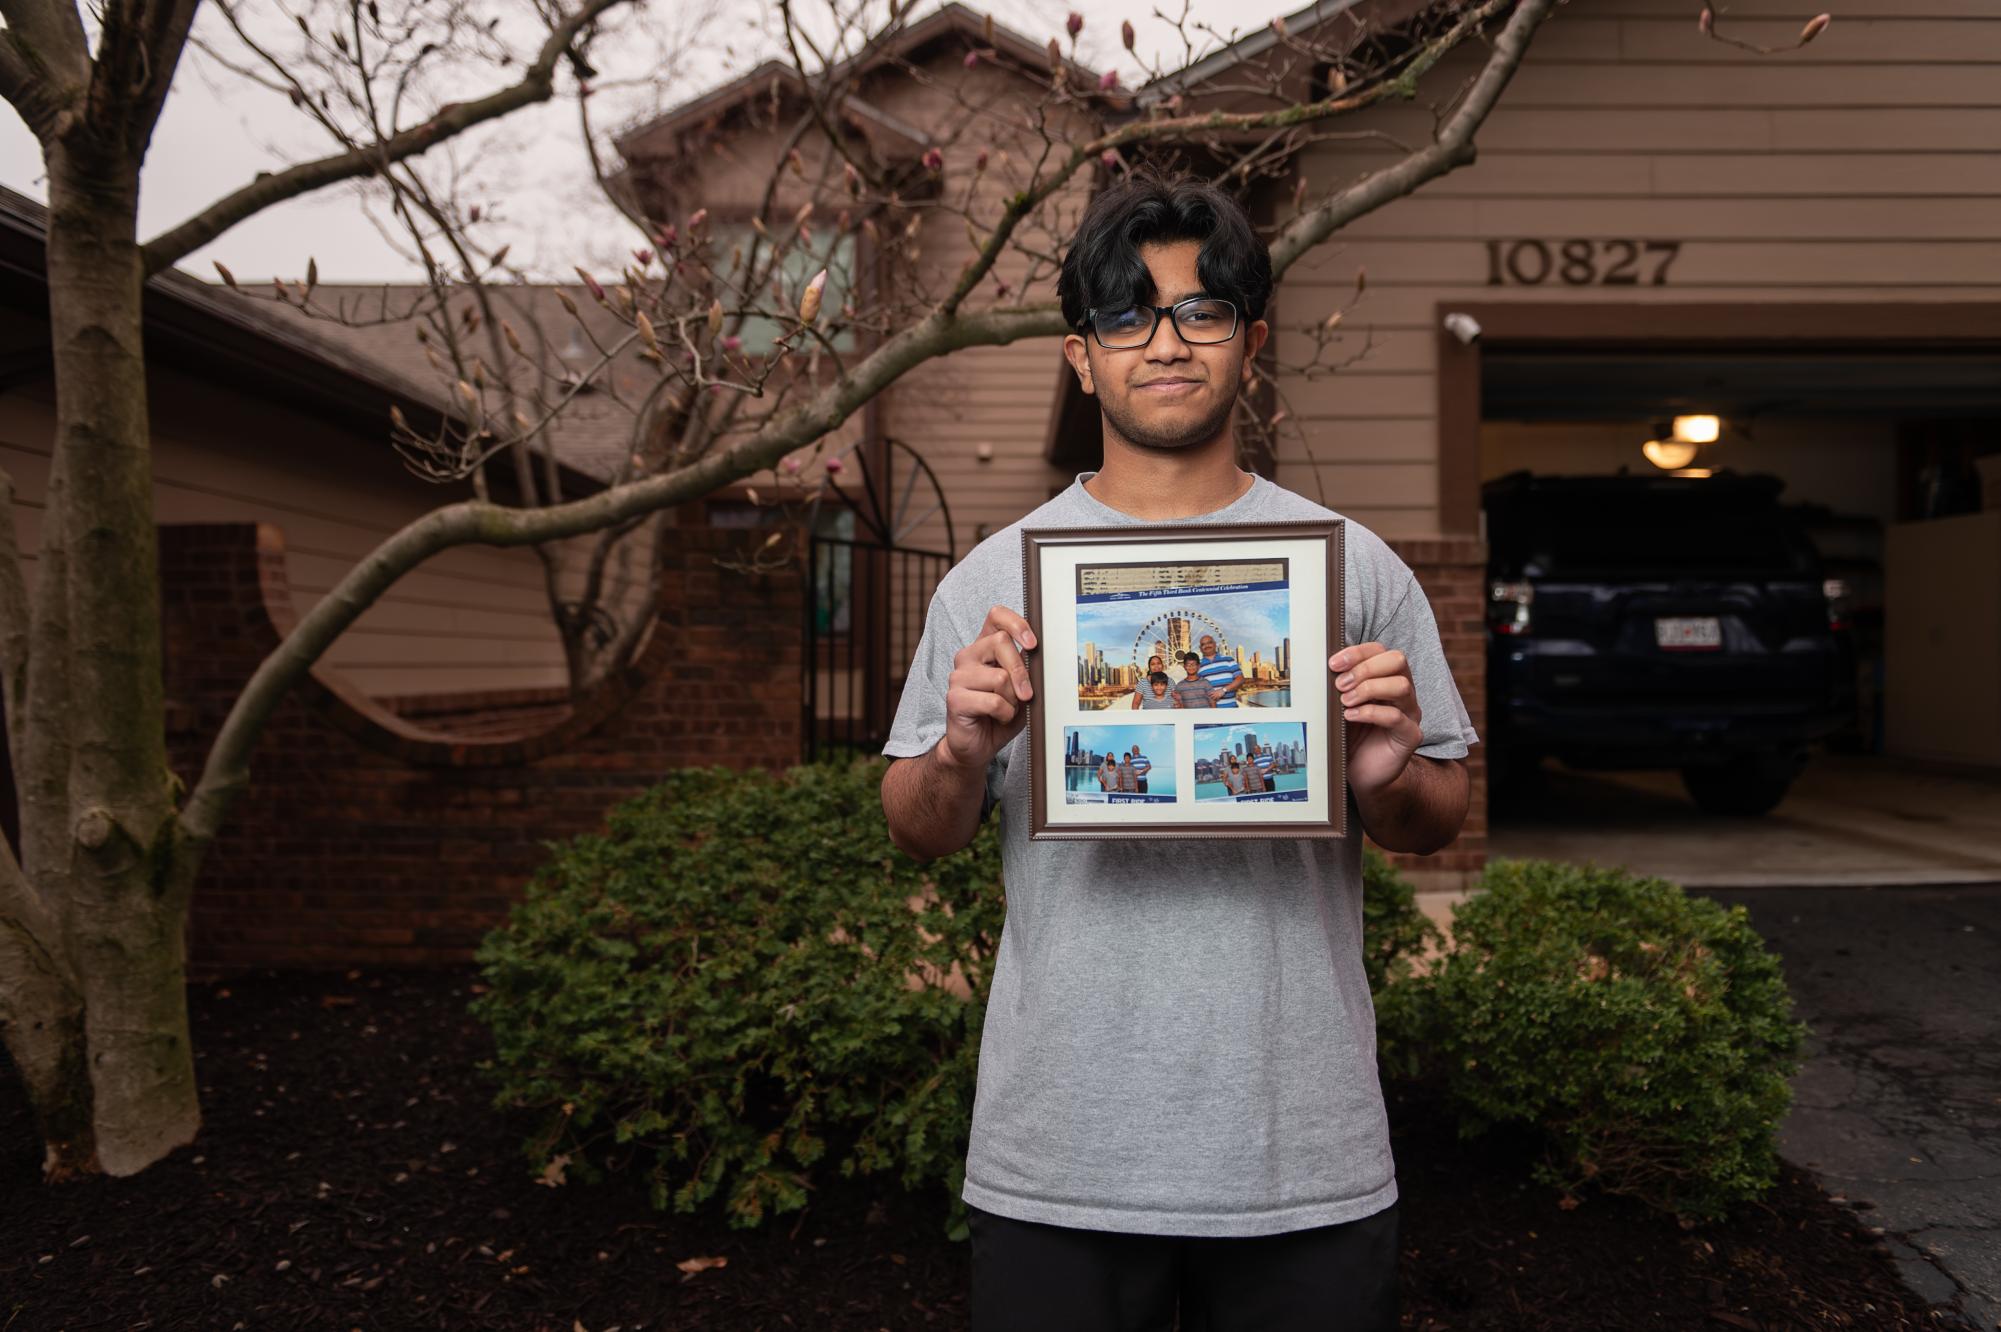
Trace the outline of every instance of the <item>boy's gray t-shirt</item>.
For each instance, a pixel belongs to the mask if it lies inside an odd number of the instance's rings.
[[[999,803],[1006,910],[985,1016],[963,1197],[970,1206],[1014,1218],[1097,1230],[1193,1236],[1254,1236],[1354,1220],[1389,1207],[1398,1197],[1376,1057],[1374,1012],[1362,962],[1361,821],[1349,795],[1349,839],[1030,841],[1025,728],[989,765],[987,806]],[[1140,525],[1085,491],[1087,472],[1061,494],[979,544],[939,582],[884,753],[897,759],[929,753],[945,731],[944,701],[954,655],[975,638],[994,604],[1025,614],[1020,528]],[[1479,741],[1450,674],[1429,603],[1409,569],[1375,533],[1347,521],[1344,620],[1348,644],[1378,641],[1407,655],[1422,717],[1421,756],[1456,759]],[[1258,476],[1245,494],[1219,511],[1159,526],[1299,520],[1342,516]]]

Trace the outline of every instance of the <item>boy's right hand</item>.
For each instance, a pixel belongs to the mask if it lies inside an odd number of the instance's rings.
[[[946,698],[947,727],[937,752],[940,761],[955,766],[983,769],[1019,731],[1027,719],[1023,705],[1033,693],[1022,652],[1036,647],[1036,638],[1024,618],[1007,607],[992,606],[977,638],[955,655]]]

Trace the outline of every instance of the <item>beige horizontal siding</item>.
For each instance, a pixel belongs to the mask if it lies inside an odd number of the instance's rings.
[[[1424,476],[1436,464],[1436,321],[1440,301],[1743,303],[1993,300],[2001,291],[2001,109],[2001,8],[1962,0],[1875,1],[1864,13],[1842,14],[1808,47],[1765,58],[1703,38],[1691,13],[1667,0],[1595,0],[1561,9],[1535,38],[1523,67],[1476,138],[1479,159],[1352,224],[1283,278],[1273,313],[1280,362],[1302,361],[1313,350],[1301,327],[1344,307],[1341,335],[1322,359],[1361,358],[1330,376],[1281,375],[1289,419],[1280,432],[1280,480],[1392,536],[1436,532],[1435,492],[1423,494]],[[1425,77],[1415,103],[1382,107],[1341,123],[1340,130],[1378,129],[1413,144],[1429,138],[1431,101],[1447,95],[1480,67],[1483,49],[1456,52]],[[1661,285],[1651,284],[1659,259],[1641,252],[1636,286],[1562,282],[1562,242],[1593,240],[1593,267],[1606,270],[1609,238],[1680,242]],[[1340,142],[1309,149],[1301,167],[1316,194],[1398,160],[1385,145]],[[1554,260],[1550,280],[1538,285],[1489,285],[1488,239],[1544,241]],[[1772,46],[1791,43],[1805,17],[1761,0],[1719,16],[1729,36]],[[1353,299],[1356,270],[1366,269],[1367,291]]]
[[[387,444],[360,437],[160,371],[152,394],[154,502],[159,523],[265,522],[284,532],[294,608],[303,615],[385,537],[429,509],[462,497],[464,487],[433,487],[411,476]],[[566,681],[560,646],[547,608],[539,562],[531,550],[465,546],[436,556],[394,586],[331,645],[322,661],[368,694],[383,696],[556,685]],[[14,479],[20,542],[29,555],[39,547],[54,418],[47,396],[16,392],[0,401],[0,462]]]

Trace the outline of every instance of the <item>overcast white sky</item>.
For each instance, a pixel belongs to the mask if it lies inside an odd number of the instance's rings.
[[[327,153],[325,136],[282,98],[251,85],[191,52],[181,64],[142,178],[141,235],[150,237],[253,178],[256,173]],[[517,113],[477,137],[477,178],[495,183],[486,207],[511,227],[511,262],[526,261],[541,275],[563,272],[580,259],[601,263],[629,247],[628,234],[598,197],[579,147],[574,102],[560,98]],[[310,254],[325,281],[397,280],[419,275],[376,231],[355,188],[338,185],[273,208],[244,222],[181,265],[207,279],[217,258],[245,281],[302,276]],[[1116,67],[1128,85],[1141,81],[1141,66],[1119,43],[1119,21],[1131,17],[1139,34],[1137,50],[1180,61],[1182,37],[1165,21],[1109,0],[967,0],[1038,42],[1059,34],[1072,8],[1086,15],[1079,56],[1094,68]],[[654,105],[671,105],[720,84],[773,53],[760,32],[758,0],[721,0],[721,16],[705,29],[706,47],[683,74],[649,91]],[[38,146],[10,108],[0,104],[0,183],[38,200],[46,200]],[[1190,23],[1247,33],[1301,7],[1306,0],[1190,0]],[[651,0],[682,11],[681,0]],[[935,7],[934,0],[920,0],[919,15]],[[243,0],[247,12],[265,0]]]

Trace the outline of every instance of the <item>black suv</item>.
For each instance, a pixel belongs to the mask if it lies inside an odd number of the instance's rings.
[[[1824,576],[1818,553],[1799,523],[1778,502],[1782,479],[1722,471],[1704,478],[1655,475],[1546,476],[1517,471],[1483,485],[1489,557],[1486,623],[1491,777],[1498,795],[1531,782],[1545,754],[1579,769],[1678,768],[1695,804],[1714,813],[1761,814],[1777,805],[1805,763],[1810,743],[1842,728],[1853,715],[1855,668],[1842,585]]]

